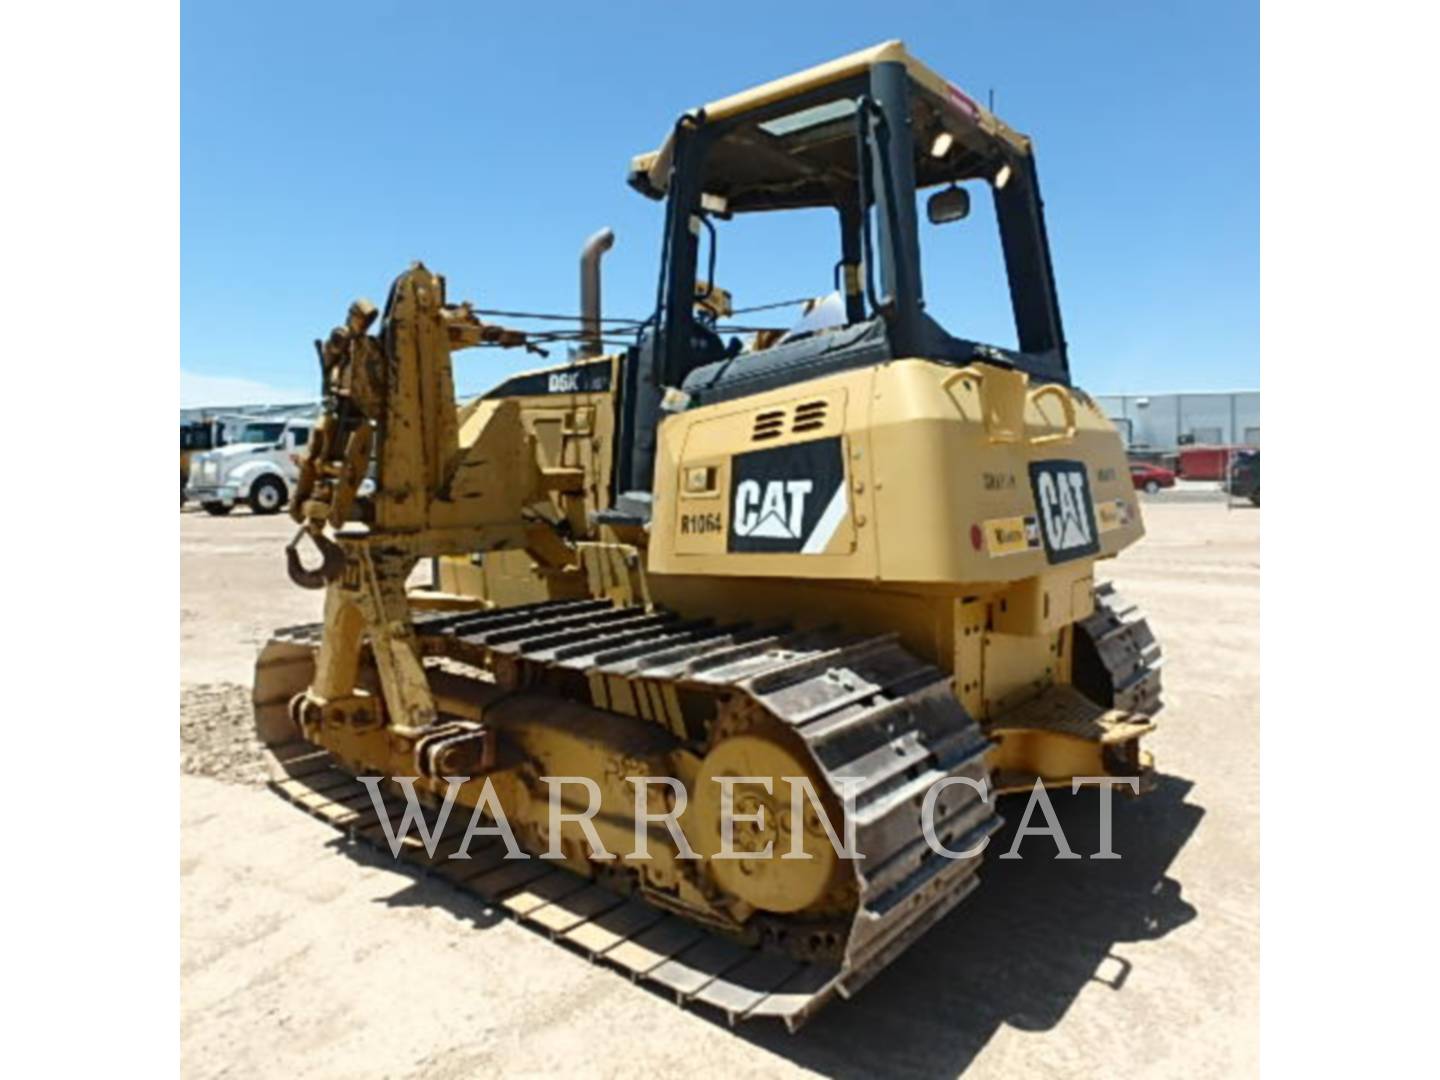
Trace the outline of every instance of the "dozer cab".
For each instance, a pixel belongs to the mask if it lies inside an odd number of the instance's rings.
[[[357,776],[415,777],[413,791],[506,821],[528,859],[514,860],[499,837],[455,860],[411,844],[405,855],[621,970],[738,1018],[773,1016],[795,1027],[836,994],[851,995],[976,887],[984,842],[999,825],[994,795],[1110,775],[1147,787],[1153,764],[1139,745],[1159,707],[1158,648],[1142,615],[1094,577],[1096,564],[1138,540],[1143,529],[1121,441],[1094,401],[1072,382],[1031,143],[893,41],[684,113],[657,150],[633,159],[630,186],[665,206],[656,306],[625,348],[605,352],[597,273],[607,234],[587,247],[581,346],[568,362],[509,378],[479,399],[457,404],[451,367],[460,349],[534,343],[447,296],[445,279],[418,263],[395,280],[383,309],[361,299],[319,347],[326,407],[309,445],[292,511],[301,528],[287,555],[297,584],[325,590],[323,622],[278,632],[259,658],[255,688],[258,731],[286,773],[276,787],[302,806],[367,839],[388,828]],[[835,212],[834,291],[792,329],[726,335],[733,298],[715,283],[715,255],[733,218],[819,208]],[[972,340],[928,313],[919,249],[919,213],[938,223],[966,214],[972,191],[994,206],[1015,329],[1013,349]],[[649,850],[634,850],[637,818]],[[373,494],[358,491],[373,466]]]

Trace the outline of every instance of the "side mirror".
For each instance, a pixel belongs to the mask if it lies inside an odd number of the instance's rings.
[[[968,216],[970,209],[970,196],[966,189],[956,186],[952,186],[934,194],[927,200],[927,217],[932,224],[939,225],[961,220]]]

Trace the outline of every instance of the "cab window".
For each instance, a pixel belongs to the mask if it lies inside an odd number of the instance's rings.
[[[276,443],[280,440],[284,427],[283,423],[251,423],[246,424],[235,441],[239,443]]]

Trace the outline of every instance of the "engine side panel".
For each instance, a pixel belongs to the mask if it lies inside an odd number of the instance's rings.
[[[1052,384],[1032,386],[1023,374],[981,363],[959,370],[922,360],[903,360],[673,415],[662,424],[648,567],[652,574],[869,580],[950,585],[1013,582],[1114,555],[1144,534],[1120,438],[1084,393]]]

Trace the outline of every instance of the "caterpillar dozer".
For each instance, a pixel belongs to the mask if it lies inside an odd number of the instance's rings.
[[[610,233],[596,234],[583,256],[579,345],[565,362],[509,378],[475,400],[456,402],[453,357],[470,346],[535,347],[533,339],[448,296],[445,279],[418,262],[395,279],[383,308],[360,299],[319,347],[325,402],[291,509],[300,528],[286,555],[296,583],[324,591],[323,622],[279,631],[259,656],[254,693],[258,731],[282,770],[276,789],[352,834],[379,841],[389,828],[356,776],[382,776],[390,798],[413,776],[413,792],[506,819],[527,859],[513,859],[498,836],[456,860],[406,838],[404,856],[632,976],[740,1018],[778,1017],[794,1028],[835,995],[851,996],[977,886],[983,841],[1000,826],[995,794],[1071,785],[1072,777],[1132,777],[1143,792],[1154,767],[1140,743],[1159,707],[1159,648],[1142,614],[1095,577],[1095,568],[1143,535],[1122,441],[1095,402],[1072,381],[1031,142],[892,41],[682,114],[659,149],[632,160],[629,185],[666,208],[656,306],[623,346],[607,352],[597,276]],[[835,212],[834,292],[795,327],[725,337],[732,296],[714,282],[716,241],[735,217],[818,208]],[[921,272],[919,198],[935,224],[965,216],[972,188],[993,202],[1016,332],[1013,348],[969,340],[928,314]],[[649,839],[645,859],[632,850],[637,818]],[[853,848],[833,842],[842,820],[853,830]]]

